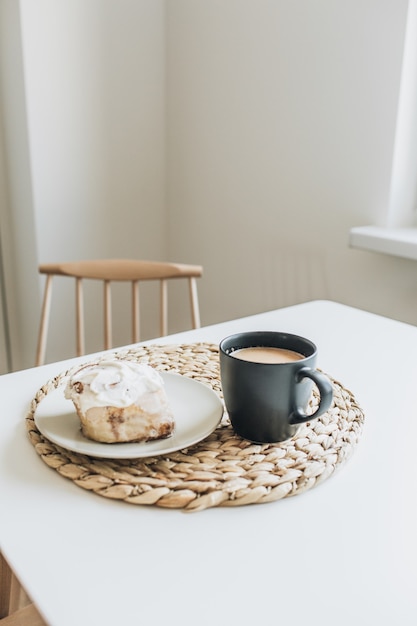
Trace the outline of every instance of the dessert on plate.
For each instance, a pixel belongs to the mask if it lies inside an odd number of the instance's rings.
[[[167,398],[162,377],[154,368],[146,364],[124,360],[110,359],[84,365],[69,377],[64,393],[66,398],[72,400],[81,422],[82,433],[89,439],[104,443],[143,442],[165,438],[171,435],[174,429],[174,417]]]

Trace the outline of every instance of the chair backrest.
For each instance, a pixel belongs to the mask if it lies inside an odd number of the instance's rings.
[[[166,335],[168,330],[167,280],[183,278],[188,279],[193,328],[200,328],[200,317],[197,290],[196,278],[201,277],[203,269],[200,265],[194,265],[142,260],[116,259],[102,259],[50,264],[43,264],[39,266],[39,274],[46,274],[46,278],[36,356],[36,366],[44,363],[50,311],[53,278],[56,276],[71,277],[75,279],[76,289],[76,328],[77,356],[82,356],[85,352],[84,323],[83,279],[102,280],[104,287],[104,349],[111,349],[112,343],[111,282],[116,281],[130,282],[132,286],[132,343],[140,342],[139,295],[139,282],[156,280],[160,282],[160,336]]]

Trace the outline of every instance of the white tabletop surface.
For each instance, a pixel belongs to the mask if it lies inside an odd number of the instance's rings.
[[[138,624],[183,626],[277,624],[321,626],[374,625],[417,625],[417,328],[331,302],[317,301],[158,339],[156,343],[214,341],[239,330],[280,330],[304,335],[318,344],[319,366],[352,391],[366,414],[363,436],[350,460],[330,478],[308,492],[273,503],[232,508],[214,508],[194,513],[133,505],[104,498],[76,486],[43,463],[26,436],[25,419],[29,402],[42,384],[82,358],[0,376],[1,417],[0,422],[0,548],[47,621],[53,626]]]

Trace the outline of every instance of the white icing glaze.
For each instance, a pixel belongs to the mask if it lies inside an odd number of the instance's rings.
[[[148,365],[129,361],[107,360],[98,363],[82,367],[70,378],[65,389],[65,397],[73,401],[85,413],[89,408],[110,406],[123,408],[136,403],[149,413],[156,412],[160,407],[160,391],[164,386],[163,379],[157,371]]]

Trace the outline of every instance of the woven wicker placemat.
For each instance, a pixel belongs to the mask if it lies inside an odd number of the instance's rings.
[[[38,406],[46,395],[65,383],[72,369],[53,378],[39,390],[32,402],[26,422],[30,440],[43,461],[61,475],[83,488],[105,497],[121,500],[130,503],[196,511],[218,506],[235,506],[270,502],[302,493],[326,479],[349,458],[360,437],[365,415],[351,392],[330,377],[333,385],[334,397],[332,406],[324,415],[305,424],[293,439],[279,444],[253,444],[235,434],[225,413],[219,426],[209,437],[185,450],[145,459],[103,460],[69,451],[47,440],[36,427],[34,416]],[[206,343],[175,345],[151,345],[114,353],[114,357],[148,363],[159,370],[175,372],[207,384],[222,398],[219,376],[219,357],[217,345]],[[313,411],[319,400],[314,390],[309,410]]]

